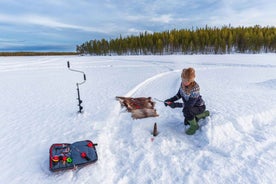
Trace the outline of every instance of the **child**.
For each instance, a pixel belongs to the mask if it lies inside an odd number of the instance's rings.
[[[186,132],[186,134],[191,135],[195,134],[196,130],[199,128],[198,121],[200,119],[209,116],[209,111],[205,111],[206,109],[205,103],[202,98],[200,94],[200,89],[199,85],[195,82],[195,70],[192,68],[182,69],[181,79],[182,77],[182,82],[179,89],[177,94],[171,98],[164,101],[165,106],[170,106],[171,108],[182,107],[183,107],[183,114],[185,118],[184,124],[190,124],[189,128]],[[185,104],[174,102],[180,99],[181,97],[184,103]]]

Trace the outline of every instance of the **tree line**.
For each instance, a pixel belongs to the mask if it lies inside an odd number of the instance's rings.
[[[224,26],[220,28],[216,27],[211,27],[205,26],[204,28],[188,29],[179,29],[181,30],[174,29],[169,31],[149,33],[147,31],[136,36],[133,35],[125,37],[121,36],[118,38],[108,40],[104,39],[98,40],[95,39],[76,46],[76,52],[80,54],[103,55],[153,55],[176,54],[219,54],[242,53],[276,53],[276,27],[262,27],[257,25],[250,27],[238,27]]]

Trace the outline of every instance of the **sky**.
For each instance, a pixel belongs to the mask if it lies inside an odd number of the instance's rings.
[[[204,27],[205,25],[221,27],[227,25],[236,26],[252,26],[256,25],[265,26],[275,26],[276,10],[275,12],[276,1],[266,0],[136,0],[63,0],[41,0],[37,1],[29,0],[0,0],[0,51],[76,51],[76,45],[80,45],[86,41],[103,38],[107,40],[121,36],[136,35],[142,32],[160,32],[175,29],[190,29],[200,27]]]

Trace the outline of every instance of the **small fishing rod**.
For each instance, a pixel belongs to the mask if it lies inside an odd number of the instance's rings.
[[[155,98],[153,99],[159,102],[165,103],[169,105],[173,103],[171,102],[166,102],[162,100]]]
[[[153,99],[159,102],[163,102],[164,104],[165,101],[155,98]]]

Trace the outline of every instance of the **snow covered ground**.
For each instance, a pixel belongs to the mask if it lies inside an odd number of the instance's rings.
[[[206,184],[221,183],[236,183],[264,184],[275,183],[276,167],[276,54],[244,55],[231,55],[159,56],[121,56],[99,57],[78,56],[32,57],[0,57],[0,133],[1,137],[0,144],[0,184],[16,184],[26,183],[30,184],[85,183],[115,184],[132,183],[165,183],[202,183]],[[201,85],[201,93],[212,115],[205,120],[200,122],[202,126],[194,136],[186,136],[181,109],[171,109],[156,100],[156,107],[159,117],[136,120],[132,120],[131,115],[123,110],[114,96],[150,97],[163,100],[175,95],[180,83],[180,71],[186,67],[195,67],[197,74],[196,81]],[[99,160],[94,164],[75,170],[55,173],[49,172],[49,148],[54,143],[71,143],[88,139],[98,144],[97,149]],[[67,61],[71,62],[71,68],[82,70],[86,73],[87,81],[80,88],[81,97],[83,101],[84,113],[78,115],[76,82],[83,80],[83,75],[67,70]],[[156,121],[160,135],[153,138],[151,134]]]

